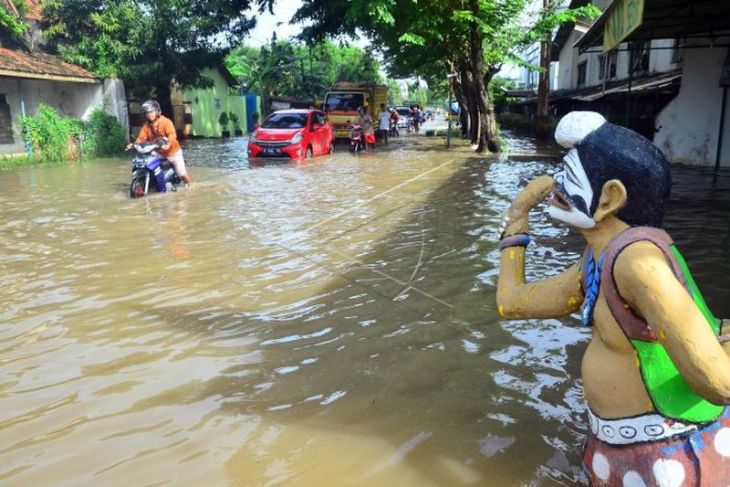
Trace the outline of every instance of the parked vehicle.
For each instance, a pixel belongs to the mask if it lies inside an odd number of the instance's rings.
[[[140,198],[146,195],[151,191],[156,191],[162,193],[173,190],[182,182],[170,162],[155,151],[168,143],[168,138],[162,137],[153,142],[144,142],[133,145],[138,154],[132,159],[132,178],[130,186],[130,198]]]
[[[350,134],[350,122],[358,117],[357,108],[364,107],[374,120],[377,119],[377,112],[381,104],[387,104],[388,92],[387,86],[363,83],[340,82],[334,85],[325,96],[324,103],[324,109],[333,125],[334,133],[337,138],[348,138]]]
[[[362,125],[358,124],[352,124],[350,127],[350,151],[355,153],[366,150],[364,131]]]
[[[249,137],[248,146],[248,154],[249,158],[264,157],[287,157],[293,159],[309,159],[314,156],[332,153],[335,148],[335,142],[332,125],[327,119],[323,111],[311,109],[292,109],[273,112],[263,122]]]

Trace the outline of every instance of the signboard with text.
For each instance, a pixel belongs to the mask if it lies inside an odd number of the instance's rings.
[[[603,51],[606,52],[614,48],[633,31],[640,26],[643,20],[644,4],[644,0],[616,0],[612,5],[604,26],[604,36]]]

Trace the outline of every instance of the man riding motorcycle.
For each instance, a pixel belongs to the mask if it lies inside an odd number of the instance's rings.
[[[148,100],[143,103],[141,107],[146,119],[146,123],[142,127],[135,143],[141,143],[147,141],[153,141],[163,137],[168,138],[168,143],[162,146],[159,151],[160,155],[164,157],[171,162],[174,167],[177,174],[187,187],[191,185],[191,179],[187,172],[182,150],[178,141],[175,127],[170,119],[161,115],[161,109],[159,103],[154,100]],[[128,143],[127,149],[133,148],[133,143]]]

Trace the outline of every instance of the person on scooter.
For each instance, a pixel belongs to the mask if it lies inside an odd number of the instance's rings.
[[[390,136],[399,136],[398,126],[399,116],[398,111],[394,108],[390,108]]]
[[[358,107],[358,113],[359,115],[356,123],[362,126],[364,135],[364,139],[366,148],[373,149],[375,145],[375,134],[373,121],[371,116],[367,112],[365,106]]]
[[[187,172],[182,150],[177,139],[176,130],[172,121],[168,118],[162,115],[160,106],[158,102],[154,100],[148,100],[143,103],[141,107],[146,119],[135,142],[127,144],[127,149],[131,149],[135,143],[140,143],[148,141],[154,141],[162,137],[167,137],[168,143],[162,146],[159,151],[160,155],[166,158],[174,167],[176,172],[186,186],[191,186],[191,179]]]

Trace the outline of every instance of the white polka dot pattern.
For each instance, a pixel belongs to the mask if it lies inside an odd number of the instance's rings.
[[[716,451],[721,455],[725,457],[730,457],[730,428],[725,427],[719,430],[716,435],[714,439],[714,446]]]
[[[610,476],[610,465],[607,458],[603,454],[599,453],[595,453],[593,458],[592,465],[593,470],[596,476],[600,479],[604,481],[608,480]]]
[[[655,462],[653,468],[653,473],[658,486],[661,487],[680,487],[685,479],[685,473],[683,465],[679,461],[668,459],[660,459]]]
[[[640,474],[634,471],[629,471],[624,475],[623,480],[623,487],[646,487],[646,484]]]

